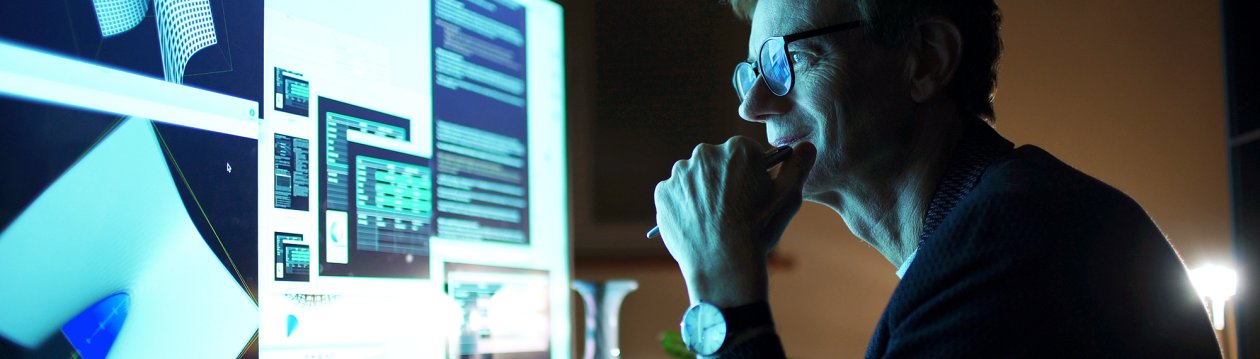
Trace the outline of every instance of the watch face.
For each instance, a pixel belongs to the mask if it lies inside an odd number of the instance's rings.
[[[681,326],[681,334],[689,350],[701,355],[713,355],[722,347],[727,335],[727,324],[721,311],[716,307],[710,304],[702,302],[693,306],[685,313]]]

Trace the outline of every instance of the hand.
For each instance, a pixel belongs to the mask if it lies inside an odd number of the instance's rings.
[[[767,256],[802,203],[802,185],[813,165],[815,150],[812,144],[802,143],[796,146],[792,155],[780,165],[777,177],[772,179],[765,169],[764,149],[752,139],[737,136],[720,145],[701,144],[696,147],[690,159],[676,162],[670,178],[657,184],[655,191],[656,219],[663,241],[682,271],[692,302],[705,301],[721,307],[729,307],[766,300],[768,296]]]

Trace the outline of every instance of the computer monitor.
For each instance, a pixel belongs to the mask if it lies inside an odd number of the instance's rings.
[[[86,0],[82,1],[7,1],[0,5],[0,239],[0,358],[80,357],[84,358],[211,357],[319,358],[571,358],[570,248],[566,169],[562,9],[549,0],[391,0],[320,2],[293,0]]]

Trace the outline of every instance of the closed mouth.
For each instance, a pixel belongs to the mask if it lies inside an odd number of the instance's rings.
[[[808,136],[808,134],[797,134],[778,138],[778,139],[772,141],[772,145],[776,147],[790,146],[800,141]]]

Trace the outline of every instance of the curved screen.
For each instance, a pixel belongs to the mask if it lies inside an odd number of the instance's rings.
[[[78,2],[10,1],[0,6],[0,168],[6,168],[0,199],[0,358],[142,358],[179,356],[292,358],[375,357],[570,358],[570,282],[561,7],[547,0],[383,0],[366,3],[283,0],[87,0]]]

